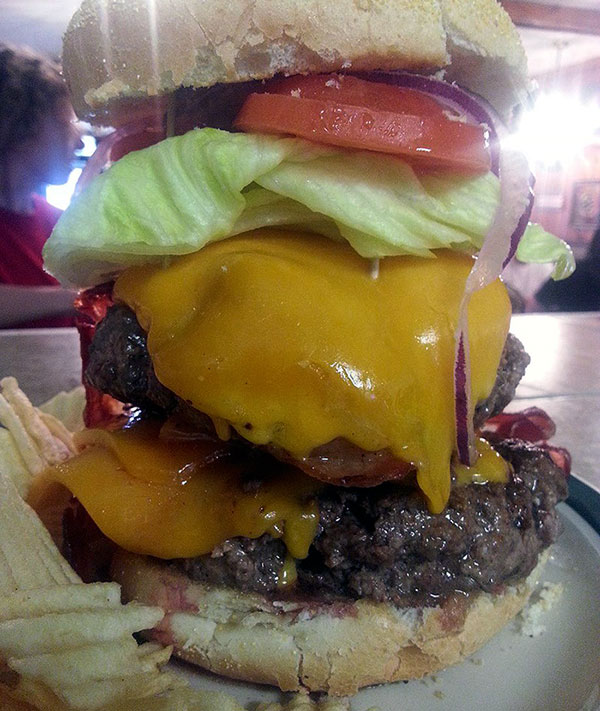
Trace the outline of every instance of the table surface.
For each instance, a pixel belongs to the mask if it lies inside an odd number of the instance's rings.
[[[600,312],[575,314],[520,314],[513,317],[511,330],[523,343],[531,358],[531,363],[508,410],[514,411],[535,405],[547,411],[558,427],[553,442],[570,450],[573,460],[573,471],[582,480],[600,490],[600,374]],[[24,331],[0,331],[0,377],[13,375],[35,404],[40,404],[61,390],[68,390],[80,383],[80,364],[78,335],[74,329],[47,329]]]

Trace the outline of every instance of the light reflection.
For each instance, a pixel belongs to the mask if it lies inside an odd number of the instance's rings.
[[[334,369],[341,377],[344,382],[350,384],[356,388],[365,392],[373,392],[374,388],[374,384],[370,378],[360,371],[345,363],[336,362],[332,364]]]
[[[416,340],[422,345],[429,347],[434,346],[438,343],[439,335],[437,331],[433,328],[428,328],[420,334],[415,336]]]
[[[113,60],[112,46],[110,39],[112,36],[110,25],[108,7],[106,2],[100,2],[97,4],[99,16],[100,35],[102,44],[101,51],[101,56],[104,57],[103,62],[103,68],[107,71],[108,79],[111,80],[114,78],[112,70]]]
[[[85,160],[90,158],[96,149],[97,141],[93,136],[88,133],[82,136],[83,148],[75,152],[75,159],[73,168],[70,173],[66,183],[59,185],[47,185],[45,191],[45,196],[47,201],[54,206],[62,210],[66,209],[71,202],[77,182],[83,170],[82,166],[85,165]],[[83,124],[85,126],[89,129],[89,125]]]
[[[512,135],[503,141],[504,145],[520,150],[526,155],[532,165],[547,165],[564,164],[571,161],[582,152],[584,148],[597,138],[600,127],[600,104],[597,99],[583,103],[575,97],[558,91],[540,93],[532,109],[523,113],[520,119],[518,128]]]
[[[158,49],[159,45],[158,41],[157,24],[156,0],[150,0],[147,5],[148,6],[150,39],[152,60],[153,74],[158,88],[160,82],[159,75],[159,64]]]
[[[82,172],[82,168],[74,168],[69,175],[67,182],[61,185],[48,185],[46,188],[46,200],[52,205],[62,210],[67,208],[72,198],[76,184]]]

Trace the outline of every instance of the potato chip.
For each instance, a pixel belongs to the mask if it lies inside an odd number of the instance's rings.
[[[57,544],[62,546],[62,516],[66,503],[70,498],[70,493],[59,484],[42,479],[41,473],[50,465],[64,460],[75,452],[73,434],[61,421],[50,413],[54,411],[66,416],[82,409],[81,389],[63,395],[55,404],[47,403],[48,413],[34,407],[18,386],[15,378],[4,378],[0,383],[0,421],[7,429],[0,429],[0,460],[3,471],[15,484],[21,496],[29,498],[33,492],[36,498],[33,503],[39,516]]]
[[[14,484],[0,470],[0,595],[22,590],[51,587],[57,584],[80,583],[80,579],[60,554],[46,530],[35,513],[22,499]]]
[[[39,411],[39,414],[42,422],[47,428],[49,432],[54,438],[55,441],[61,442],[66,447],[68,454],[62,457],[61,461],[63,461],[72,455],[77,450],[74,442],[73,433],[67,429],[63,423],[52,415]]]
[[[4,401],[18,419],[36,448],[42,460],[44,467],[50,464],[56,464],[70,457],[76,451],[71,441],[66,443],[59,437],[53,435],[39,410],[35,408],[25,394],[19,388],[16,379],[11,377],[7,377],[0,380],[0,386]],[[64,425],[50,415],[45,416],[68,441],[71,437]]]
[[[25,618],[39,616],[45,614],[99,608],[120,608],[120,586],[115,583],[103,583],[85,584],[81,583],[72,585],[60,585],[53,587],[29,590],[19,590],[11,594],[0,597],[0,622],[18,617]]]
[[[34,442],[28,433],[25,427],[5,398],[0,393],[0,422],[8,431],[14,440],[19,453],[26,465],[29,474],[36,474],[42,471],[45,465],[43,460]]]
[[[117,609],[104,609],[59,613],[51,613],[40,617],[8,620],[0,623],[0,643],[5,654],[16,657],[24,657],[34,652],[41,653],[67,649],[94,643],[99,643],[126,638],[138,631],[151,628],[163,617],[163,611],[158,608],[151,608],[134,603],[130,603]]]
[[[0,453],[9,452],[4,467],[22,495],[26,496],[33,478],[50,465],[63,461],[75,453],[75,447],[72,434],[63,423],[51,414],[42,412],[33,406],[27,397],[19,388],[16,380],[11,377],[0,379],[0,423],[7,431],[0,431]]]
[[[61,422],[71,434],[84,428],[83,414],[85,405],[85,389],[81,385],[67,392],[64,391],[59,393],[38,408],[42,413],[50,415]]]
[[[18,490],[21,496],[25,496],[31,483],[32,475],[26,465],[17,447],[14,439],[10,432],[6,429],[0,428],[0,464],[3,474],[11,480]]]
[[[180,688],[163,696],[128,702],[127,711],[244,711],[243,707],[238,704],[233,698],[222,692],[210,691],[196,691],[189,688]],[[102,707],[102,711],[123,711],[123,707],[116,704]]]
[[[151,644],[138,646],[133,637],[124,640],[92,645],[27,657],[23,659],[12,659],[9,666],[17,672],[43,681],[53,688],[66,689],[72,686],[78,686],[111,679],[119,680],[141,674],[146,675],[167,662],[170,656],[170,649]]]
[[[79,686],[64,687],[60,690],[60,694],[71,708],[86,710],[90,709],[95,710],[120,699],[121,708],[127,708],[131,699],[154,696],[169,691],[184,683],[178,678],[166,672],[159,673],[155,671],[144,674],[116,679],[108,679]]]

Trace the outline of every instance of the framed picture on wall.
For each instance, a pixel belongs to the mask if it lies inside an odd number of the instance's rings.
[[[600,181],[582,181],[574,183],[573,188],[569,226],[575,229],[587,231],[595,229],[600,219]]]

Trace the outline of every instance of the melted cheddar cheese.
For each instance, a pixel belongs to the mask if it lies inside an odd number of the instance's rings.
[[[115,297],[132,307],[148,336],[148,346],[159,381],[216,422],[227,423],[246,439],[257,445],[274,444],[299,459],[336,438],[343,438],[370,452],[388,448],[399,458],[416,466],[420,486],[433,512],[443,511],[450,491],[450,462],[455,440],[453,385],[454,333],[466,277],[473,263],[470,257],[447,251],[438,252],[436,258],[392,257],[382,260],[378,278],[371,277],[370,264],[349,247],[314,235],[278,231],[260,230],[213,244],[195,253],[174,259],[167,264],[128,268],[116,281]],[[498,281],[474,294],[469,307],[472,403],[484,398],[491,392],[509,324],[510,306],[504,286]]]
[[[201,440],[183,441],[163,439],[156,424],[144,423],[122,431],[87,430],[77,436],[77,444],[83,448],[79,455],[55,466],[46,472],[45,479],[62,483],[75,495],[104,534],[126,550],[163,558],[192,557],[209,553],[225,540],[238,536],[256,538],[266,533],[283,540],[291,557],[305,558],[318,526],[318,508],[313,496],[322,485],[296,469],[277,464],[269,465],[269,471],[255,471],[256,475],[265,477],[260,486],[248,486],[244,475],[248,472],[248,463],[229,456],[221,458],[213,443]]]
[[[256,445],[274,444],[298,458],[339,437],[371,452],[387,448],[417,469],[417,479],[432,512],[442,512],[449,495],[455,434],[453,390],[454,334],[465,281],[473,260],[468,256],[442,251],[433,259],[398,257],[382,259],[377,279],[372,276],[369,263],[346,246],[313,235],[261,230],[214,244],[165,264],[130,268],[117,279],[114,296],[134,309],[148,336],[148,346],[159,381],[213,419],[218,436],[227,441],[232,430]],[[296,559],[305,557],[317,530],[319,513],[314,497],[321,484],[290,466],[277,463],[257,491],[244,487],[245,464],[232,457],[213,457],[208,442],[170,440],[167,428],[149,424],[118,432],[90,430],[79,435],[81,454],[47,472],[48,479],[60,481],[78,497],[102,531],[125,550],[166,558],[187,557],[208,553],[231,536],[257,537],[265,533],[283,538],[288,550],[279,585],[293,584]],[[499,280],[473,295],[469,309],[472,402],[485,398],[492,390],[510,318],[509,299]],[[474,468],[454,467],[458,483],[505,480],[508,466],[484,443],[479,443],[480,458]]]
[[[510,473],[510,465],[484,438],[478,438],[475,443],[478,456],[471,467],[455,462],[452,466],[456,482],[459,485],[494,483],[500,483],[504,484],[508,481]]]

